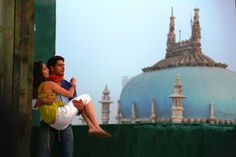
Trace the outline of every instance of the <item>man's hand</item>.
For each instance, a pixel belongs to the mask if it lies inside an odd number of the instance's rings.
[[[48,97],[46,98],[37,99],[34,105],[34,108],[38,108],[43,104],[49,105],[53,104],[56,100],[57,99],[49,98]]]
[[[76,99],[72,100],[73,105],[77,108],[79,113],[81,114],[85,109],[85,107],[82,100],[81,99],[79,100],[74,100]]]
[[[41,104],[51,105],[52,104],[56,101],[56,99],[45,97],[47,98],[43,98],[39,100]]]

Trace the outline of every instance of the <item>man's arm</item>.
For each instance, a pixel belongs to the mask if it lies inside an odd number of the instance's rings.
[[[85,107],[82,100],[81,99],[79,100],[74,100],[76,99],[72,100],[73,105],[78,109],[78,113],[81,114],[85,109]]]
[[[56,101],[56,99],[45,97],[47,98],[37,99],[36,100],[36,101],[34,105],[33,106],[34,108],[38,108],[41,104],[51,105],[52,104]]]

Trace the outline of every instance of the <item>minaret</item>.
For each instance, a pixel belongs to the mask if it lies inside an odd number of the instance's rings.
[[[174,123],[181,123],[183,118],[183,111],[184,109],[182,105],[182,102],[185,97],[183,94],[182,87],[180,80],[180,75],[177,75],[173,91],[173,94],[169,96],[172,100],[172,109],[171,107],[172,112],[171,121]]]
[[[117,119],[117,124],[121,124],[122,115],[120,111],[120,100],[118,100],[117,103],[118,107],[117,110],[116,121]]]
[[[151,114],[150,119],[152,123],[155,123],[157,120],[157,115],[155,109],[155,105],[154,96],[152,99],[152,103]]]
[[[213,101],[211,101],[210,106],[210,112],[209,121],[211,124],[215,124],[216,122],[216,118],[215,114]]]
[[[110,106],[111,103],[113,103],[110,99],[110,95],[109,97],[110,91],[108,89],[107,85],[106,85],[104,90],[103,93],[102,100],[98,102],[102,104],[102,112],[101,110],[102,114],[102,124],[108,124],[109,120]]]
[[[195,54],[199,54],[203,53],[201,51],[201,31],[199,19],[199,8],[195,8],[194,11],[194,20],[192,26],[192,35],[191,40],[192,38],[193,53]]]
[[[131,123],[135,123],[137,116],[136,117],[136,112],[135,103],[133,103],[131,107]]]
[[[173,6],[171,9],[171,14],[169,28],[169,32],[167,38],[167,50],[168,52],[168,48],[173,45],[176,41],[175,32],[175,17],[173,15]]]

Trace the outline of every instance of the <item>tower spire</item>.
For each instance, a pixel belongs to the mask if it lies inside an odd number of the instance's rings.
[[[117,109],[117,113],[116,117],[118,125],[119,124],[121,124],[122,115],[120,109],[120,100],[117,101],[118,108]]]
[[[155,101],[153,96],[152,100],[151,111],[150,119],[152,123],[155,123],[157,120],[157,116],[155,108]]]
[[[179,42],[181,42],[181,30],[179,30]]]
[[[199,19],[199,10],[200,10],[199,8],[195,8],[194,11],[194,20],[192,26],[192,35],[191,40],[192,38],[193,53],[195,54],[199,54],[203,53],[201,51],[201,31]]]
[[[173,18],[173,7],[171,7],[171,15]]]
[[[192,29],[193,23],[192,16],[191,14],[190,21],[190,25]]]
[[[175,35],[175,20],[174,22],[175,18],[173,15],[173,6],[171,9],[171,14],[169,28],[169,32],[167,38],[167,49],[176,42]]]
[[[136,110],[135,103],[133,103],[131,107],[131,123],[135,123],[137,117],[136,114]]]
[[[102,104],[102,112],[101,110],[102,114],[102,123],[104,124],[108,124],[109,120],[110,106],[111,103],[113,103],[110,99],[110,95],[109,97],[110,91],[108,90],[108,86],[106,85],[105,84],[105,88],[103,92],[102,100],[98,102]]]
[[[210,112],[209,121],[211,124],[215,124],[216,122],[216,117],[215,113],[213,99],[210,104]]]
[[[175,83],[172,95],[170,95],[170,97],[172,100],[172,109],[171,107],[172,112],[171,121],[174,123],[182,123],[183,117],[183,111],[184,109],[182,103],[184,98],[186,98],[183,94],[182,85],[180,80],[180,76],[181,75],[177,74]]]

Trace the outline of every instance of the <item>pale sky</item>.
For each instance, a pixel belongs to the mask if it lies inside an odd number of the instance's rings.
[[[93,100],[99,122],[101,122],[101,105],[97,102],[101,100],[103,90],[107,84],[110,91],[111,100],[115,102],[111,106],[110,123],[115,123],[116,109],[122,86],[122,77],[127,75],[130,76],[135,76],[142,73],[141,69],[154,64],[165,57],[167,36],[172,6],[174,10],[176,39],[179,40],[179,30],[181,30],[181,40],[185,40],[190,38],[191,34],[190,20],[194,13],[193,9],[197,7],[200,8],[200,21],[202,40],[202,52],[217,62],[226,63],[229,70],[236,72],[235,54],[236,52],[236,17],[235,0],[144,0],[56,0],[56,54],[65,57],[66,70],[65,77],[68,81],[71,77],[76,77],[78,81],[77,86],[78,94],[89,93]]]

